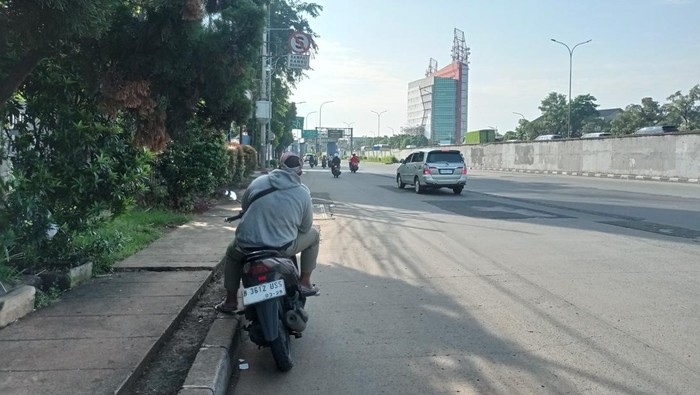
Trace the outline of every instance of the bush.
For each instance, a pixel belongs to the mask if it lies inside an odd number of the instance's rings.
[[[252,146],[248,145],[243,145],[242,147],[244,155],[245,163],[245,176],[249,176],[254,170],[258,168],[257,161],[257,152]]]
[[[179,140],[169,143],[164,152],[159,155],[157,163],[157,170],[167,189],[169,204],[172,208],[185,211],[191,211],[199,197],[210,197],[217,188],[227,183],[230,179],[230,158],[225,143],[225,137],[223,133],[209,130],[202,130],[192,123],[188,127],[188,133]]]
[[[385,164],[390,164],[397,163],[399,162],[396,157],[392,155],[392,156],[383,156],[381,162]]]
[[[73,267],[91,259],[90,251],[77,246],[74,239],[77,235],[118,214],[134,203],[135,198],[144,187],[150,168],[143,151],[132,147],[133,134],[96,115],[87,108],[77,110],[67,105],[54,108],[52,100],[47,108],[46,98],[32,99],[31,95],[26,104],[25,118],[18,126],[19,134],[14,141],[13,178],[0,182],[0,238],[3,251],[15,250],[17,254],[8,262],[14,269],[32,274],[39,270]],[[55,236],[49,238],[46,232],[54,226]]]
[[[232,148],[229,148],[228,152],[229,158],[230,185],[234,186],[239,185],[243,182],[246,172],[246,168],[245,155],[243,150],[240,146]]]

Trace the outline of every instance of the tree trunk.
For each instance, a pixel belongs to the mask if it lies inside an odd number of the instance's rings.
[[[0,104],[4,103],[11,98],[14,93],[41,61],[46,56],[43,52],[37,49],[32,49],[23,56],[20,61],[15,64],[9,72],[7,76],[0,81]]]

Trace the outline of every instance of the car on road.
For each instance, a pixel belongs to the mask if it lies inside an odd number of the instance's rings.
[[[557,140],[562,139],[562,136],[557,134],[548,134],[546,135],[540,135],[535,138],[534,141],[538,141]]]
[[[586,133],[581,136],[581,139],[597,138],[601,138],[610,137],[611,135],[611,133],[603,132],[595,132],[591,133]]]
[[[406,158],[401,160],[396,175],[396,182],[399,189],[403,189],[407,185],[412,185],[416,193],[423,193],[428,189],[451,188],[455,194],[461,194],[467,180],[467,167],[460,151],[446,148],[444,149],[422,149],[414,151]]]
[[[660,134],[680,132],[676,126],[670,125],[659,125],[657,126],[650,126],[641,128],[634,132],[635,135]]]

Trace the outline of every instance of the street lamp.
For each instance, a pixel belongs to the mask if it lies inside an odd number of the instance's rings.
[[[332,103],[335,101],[325,101],[327,102],[323,102],[320,106],[319,113],[319,129],[322,125],[322,111],[323,105],[328,103]]]
[[[523,120],[525,120],[525,116],[521,113],[517,112],[513,112],[513,114],[519,115]]]
[[[552,38],[551,41],[563,45],[568,50],[570,57],[570,70],[568,102],[568,133],[567,137],[571,137],[572,132],[571,129],[571,97],[572,75],[572,63],[573,53],[576,48],[581,45],[588,43],[592,41],[591,39],[577,44],[572,48],[571,48],[566,44],[557,40]]]
[[[346,122],[342,122],[346,124],[348,128],[351,128],[354,123],[355,122],[349,122],[351,123]]]
[[[379,112],[372,110],[370,111],[374,113],[377,115],[378,119],[377,137],[379,137],[380,131],[380,123],[381,115],[386,112],[387,112],[386,110]]]
[[[393,136],[395,133],[395,132],[393,128],[388,126],[387,129],[388,127],[391,131]]]
[[[313,112],[309,112],[306,116],[304,120],[304,126],[305,124],[304,128],[306,129],[306,125],[308,124],[307,122],[309,115],[316,113],[318,112],[316,111],[311,111]]]

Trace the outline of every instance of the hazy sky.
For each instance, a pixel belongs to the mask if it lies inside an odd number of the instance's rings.
[[[431,57],[436,59],[440,69],[450,63],[454,27],[464,31],[467,45],[471,48],[469,86],[469,130],[496,126],[501,134],[515,127],[520,117],[512,112],[522,112],[528,120],[539,117],[539,103],[550,92],[568,93],[569,73],[569,54],[564,46],[551,42],[551,37],[572,45],[590,39],[594,40],[575,49],[573,59],[573,96],[589,93],[596,97],[601,109],[627,106],[649,96],[661,102],[679,89],[685,93],[700,80],[700,0],[394,0],[315,0],[325,8],[319,18],[310,22],[318,37],[319,53],[312,59],[308,77],[298,84],[292,100],[303,103],[298,105],[300,117],[316,110],[308,119],[307,128],[318,127],[320,103],[333,100],[322,107],[322,126],[344,126],[353,121],[356,135],[375,135],[377,128],[377,116],[370,111],[388,111],[381,116],[381,135],[391,134],[391,127],[397,133],[407,120],[407,87],[409,82],[423,77]]]

